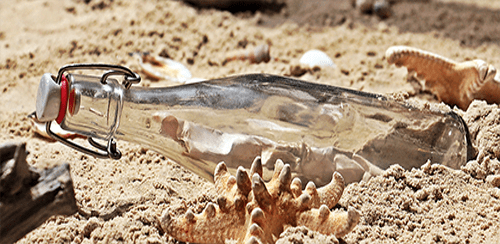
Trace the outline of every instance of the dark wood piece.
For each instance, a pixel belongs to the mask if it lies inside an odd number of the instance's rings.
[[[11,143],[0,145],[0,243],[13,243],[20,239],[25,235],[40,225],[51,216],[56,215],[70,215],[76,213],[77,209],[69,165],[67,163],[45,170],[39,170],[28,165],[26,161],[27,152],[25,143],[18,144]]]

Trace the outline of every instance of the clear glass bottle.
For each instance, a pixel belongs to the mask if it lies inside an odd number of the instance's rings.
[[[347,182],[359,181],[364,175],[352,171],[356,166],[373,173],[387,168],[392,164],[399,164],[406,168],[418,167],[429,160],[455,168],[466,164],[469,143],[467,127],[458,115],[418,109],[387,99],[383,96],[336,87],[305,82],[284,77],[262,74],[250,74],[164,88],[148,88],[134,87],[127,89],[115,79],[107,78],[105,83],[99,82],[100,77],[75,74],[67,74],[67,100],[65,115],[59,125],[64,129],[93,138],[105,140],[116,139],[138,143],[159,152],[202,177],[213,180],[213,171],[218,162],[224,161],[230,170],[236,170],[238,166],[249,168],[255,157],[260,157],[265,170],[263,179],[269,179],[278,158],[291,165],[293,174],[306,182],[313,181],[319,186],[329,182],[335,170],[342,172]],[[44,79],[54,79],[48,73]],[[37,101],[37,116],[39,110]]]

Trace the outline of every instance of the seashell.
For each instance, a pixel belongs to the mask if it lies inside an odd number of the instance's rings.
[[[192,76],[190,71],[182,64],[171,59],[165,58],[159,56],[153,55],[147,52],[136,52],[134,53],[130,53],[129,55],[137,58],[144,74],[149,77],[155,80],[162,80],[162,79],[171,81],[184,83],[189,80],[190,80]]]
[[[44,122],[40,122],[36,119],[36,115],[32,114],[31,114],[27,117],[30,118],[30,119],[34,132],[44,138],[48,139],[53,140],[52,137],[49,136],[46,131],[46,123]],[[82,138],[86,138],[86,137],[76,133],[64,130],[56,123],[51,123],[51,131],[57,135],[63,138],[67,139]]]
[[[383,19],[388,18],[391,16],[392,12],[390,6],[390,5],[387,1],[383,0],[378,0],[380,1],[376,1],[373,6],[373,10],[376,15]]]
[[[329,56],[325,53],[319,50],[314,49],[306,52],[300,59],[300,64],[308,66],[311,68],[316,67],[329,67],[336,68],[335,64]]]
[[[244,50],[239,50],[228,54],[222,64],[225,65],[227,62],[235,60],[249,60],[251,64],[252,63],[268,62],[271,59],[270,54],[269,45],[265,44],[252,48],[248,48]]]
[[[355,2],[355,6],[361,13],[368,14],[374,13],[378,16],[383,19],[390,17],[392,13],[390,3],[386,0],[356,0]]]

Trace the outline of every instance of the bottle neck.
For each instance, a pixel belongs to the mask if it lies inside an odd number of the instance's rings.
[[[123,104],[124,90],[115,79],[108,79],[108,84],[103,84],[99,83],[99,77],[79,75],[67,75],[70,84],[66,115],[60,124],[62,128],[86,136],[106,140],[112,138],[115,134],[119,126]]]

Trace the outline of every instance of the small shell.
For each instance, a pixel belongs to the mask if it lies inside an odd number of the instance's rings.
[[[371,14],[373,13],[383,19],[390,17],[392,13],[390,3],[386,0],[356,0],[355,3],[356,8],[362,13],[367,14]]]
[[[300,64],[308,66],[311,68],[318,67],[329,67],[336,68],[335,64],[329,56],[323,52],[319,50],[313,50],[306,52],[300,59]]]
[[[190,71],[182,64],[171,59],[165,58],[147,53],[146,51],[142,53],[130,53],[130,55],[137,58],[141,67],[143,72],[149,77],[155,80],[160,80],[164,79],[166,80],[183,83],[189,80],[192,76]]]
[[[249,63],[254,63],[269,62],[271,58],[270,55],[270,49],[269,45],[265,44],[254,47],[251,47],[244,50],[239,50],[231,52],[227,54],[225,59],[222,64],[225,65],[227,62],[235,60],[248,60],[251,62]]]
[[[392,14],[391,8],[389,3],[387,1],[383,0],[379,0],[374,3],[373,10],[376,15],[383,19],[389,18]]]
[[[46,129],[46,123],[40,122],[36,119],[34,115],[29,115],[31,116],[27,116],[31,119],[31,122],[34,132],[44,138],[52,140],[54,140],[47,134]],[[51,131],[56,134],[63,138],[67,139],[82,138],[87,138],[83,136],[73,132],[67,131],[63,129],[56,123],[51,123]]]

